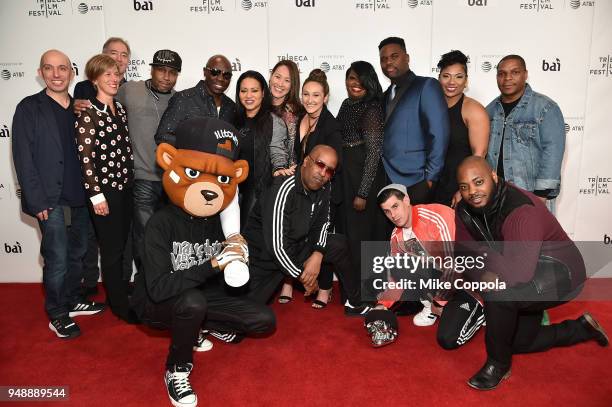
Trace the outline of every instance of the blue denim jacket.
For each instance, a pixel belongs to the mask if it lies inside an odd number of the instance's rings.
[[[565,147],[564,119],[561,111],[557,104],[548,97],[533,91],[527,83],[524,94],[518,104],[506,118],[499,96],[486,107],[491,121],[491,128],[487,159],[493,168],[497,167],[502,136],[504,139],[503,152],[504,178],[529,191],[544,190],[552,190],[548,198],[556,197],[559,193],[561,177],[560,173]]]

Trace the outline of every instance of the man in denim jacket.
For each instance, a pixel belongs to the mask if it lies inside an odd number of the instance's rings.
[[[552,201],[560,192],[560,172],[565,146],[564,118],[558,105],[548,97],[533,91],[526,82],[528,74],[524,59],[517,55],[508,55],[501,59],[497,67],[497,82],[501,95],[491,102],[486,108],[491,121],[491,131],[487,159],[498,175],[524,189],[532,192],[545,202],[548,200],[548,207],[553,211]]]

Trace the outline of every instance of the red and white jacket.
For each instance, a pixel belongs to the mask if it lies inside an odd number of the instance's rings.
[[[453,242],[455,238],[455,211],[451,208],[447,206],[439,204],[412,205],[412,229],[418,240],[426,248],[428,256],[452,256],[453,250]],[[396,227],[393,231],[390,238],[391,251],[391,255],[401,254],[404,241],[403,232],[404,228],[400,227]],[[388,290],[381,294],[379,302],[388,308],[401,297],[403,290],[399,289]],[[440,245],[427,243],[440,242]]]

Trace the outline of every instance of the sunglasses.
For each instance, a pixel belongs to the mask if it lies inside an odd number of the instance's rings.
[[[330,167],[326,165],[323,161],[319,160],[314,160],[310,155],[306,156],[321,170],[325,170],[325,175],[331,178],[335,175],[335,168]]]
[[[214,68],[204,67],[205,70],[209,71],[212,77],[216,77],[221,74],[225,80],[231,80],[233,73],[230,71],[221,71],[220,69]]]

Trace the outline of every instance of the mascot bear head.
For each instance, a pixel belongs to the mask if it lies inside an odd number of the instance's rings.
[[[246,160],[236,160],[238,151],[237,131],[232,125],[215,118],[195,118],[182,121],[175,131],[176,139],[175,147],[164,142],[158,146],[156,155],[158,164],[164,171],[162,180],[163,186],[171,202],[195,217],[207,217],[217,214],[226,208],[235,196],[238,184],[247,178],[249,169]]]

